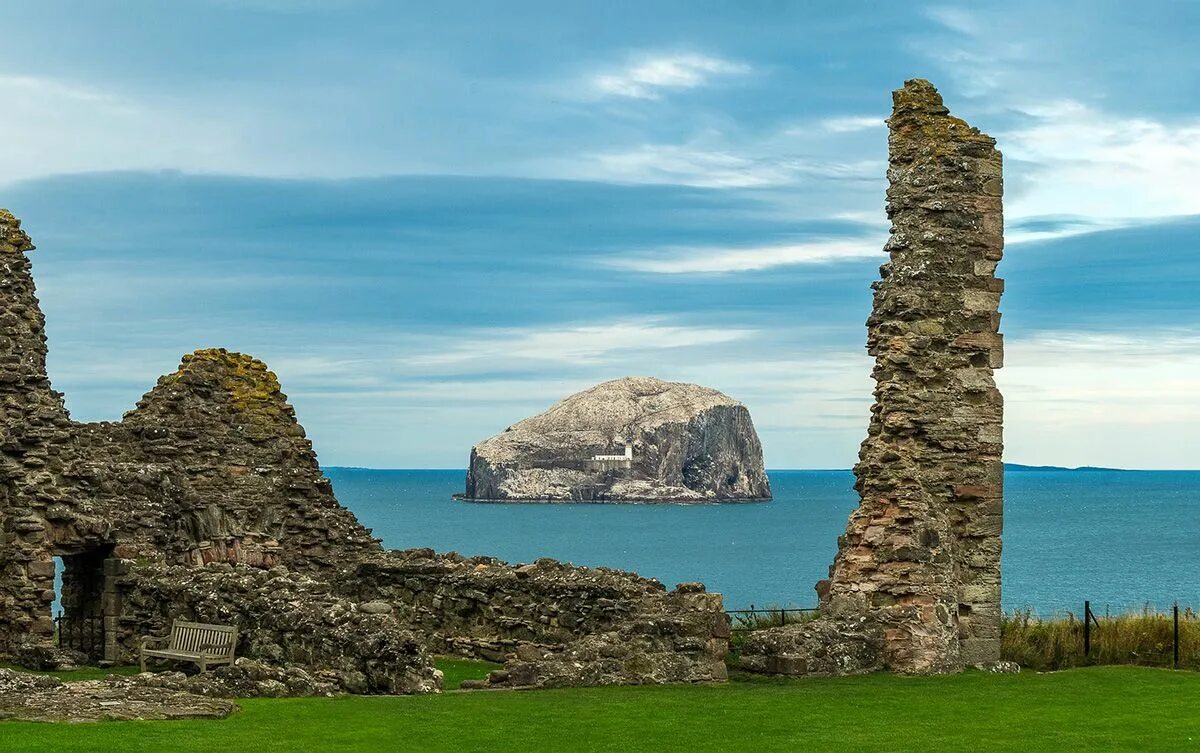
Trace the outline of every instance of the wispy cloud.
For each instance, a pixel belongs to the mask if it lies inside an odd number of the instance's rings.
[[[962,34],[973,35],[977,34],[981,27],[980,21],[972,12],[964,8],[949,6],[932,6],[922,10],[923,15],[948,29]]]
[[[885,236],[858,239],[819,240],[802,243],[744,248],[678,248],[654,255],[635,255],[603,259],[599,262],[605,266],[632,271],[671,275],[692,274],[710,274],[755,271],[782,266],[805,264],[819,264],[881,256]]]
[[[884,117],[878,115],[863,115],[859,116],[841,116],[823,119],[820,124],[824,130],[833,133],[848,133],[876,129],[882,130],[885,125]]]
[[[494,367],[517,362],[561,362],[573,364],[592,364],[606,360],[615,355],[641,351],[709,346],[744,339],[755,333],[750,329],[687,326],[653,318],[633,318],[618,321],[587,323],[529,328],[505,328],[481,330],[470,333],[440,351],[410,358],[411,363],[427,366],[444,366],[486,363]]]
[[[591,84],[597,92],[603,95],[639,99],[659,99],[665,91],[694,89],[703,86],[716,77],[734,76],[747,74],[752,69],[747,64],[718,57],[694,53],[645,54],[634,59],[618,70],[599,73],[593,76]]]
[[[1187,117],[1171,122],[1145,117],[1122,117],[1069,99],[1019,108],[1026,117],[1026,123],[1001,135],[1006,157],[1020,163],[1023,191],[1010,198],[1007,209],[1014,217],[1055,214],[1107,219],[1156,217],[1200,213],[1200,195],[1195,188],[1200,169],[1200,119]]]
[[[205,115],[178,111],[170,106],[161,106],[109,89],[57,77],[0,74],[0,100],[6,103],[5,117],[0,120],[0,184],[51,173],[120,169],[188,168],[202,170],[213,164],[227,164],[236,153],[228,124],[212,113]]]
[[[577,177],[624,182],[668,184],[710,188],[752,188],[787,185],[808,178],[836,180],[876,180],[883,169],[882,163],[870,160],[840,162],[835,160],[821,161],[798,157],[772,144],[763,145],[745,144],[728,149],[708,148],[698,143],[686,144],[646,144],[628,150],[588,154],[559,168]],[[721,140],[709,135],[709,141]]]
[[[1195,462],[1179,451],[1180,441],[1188,445],[1200,420],[1200,405],[1194,398],[1200,391],[1200,337],[1191,332],[1163,330],[1142,332],[1050,331],[1008,341],[1005,366],[995,377],[1006,397],[1006,445],[1017,450],[1014,461],[1072,465],[1095,464],[1123,467],[1190,467]]]

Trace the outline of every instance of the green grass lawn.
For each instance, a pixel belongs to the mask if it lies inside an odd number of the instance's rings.
[[[446,690],[458,689],[462,681],[469,679],[484,679],[490,671],[499,668],[503,665],[487,662],[446,656],[438,656],[435,661],[435,665],[444,673],[444,686]]]
[[[1200,750],[1200,674],[1133,667],[1096,667],[1047,674],[991,675],[972,672],[952,677],[906,678],[883,674],[844,679],[744,680],[713,686],[628,687],[546,691],[457,693],[420,697],[359,697],[241,700],[242,712],[217,721],[132,722],[79,725],[0,723],[0,750],[9,753],[54,751],[255,751],[445,751],[449,753],[525,751],[939,751]]]

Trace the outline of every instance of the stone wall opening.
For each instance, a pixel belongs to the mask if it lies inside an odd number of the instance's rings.
[[[106,619],[118,617],[115,600],[105,596],[114,592],[110,582],[111,567],[106,568],[106,562],[113,558],[114,546],[110,544],[83,549],[56,551],[56,559],[62,562],[60,590],[58,592],[59,612],[57,623],[57,642],[60,647],[81,652],[92,661],[111,660]]]

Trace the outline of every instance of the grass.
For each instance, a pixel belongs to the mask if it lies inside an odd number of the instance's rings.
[[[105,723],[82,725],[0,723],[0,749],[7,753],[39,753],[50,750],[93,751],[284,751],[408,751],[457,753],[523,751],[725,751],[732,748],[827,751],[945,751],[1178,750],[1200,749],[1200,674],[1133,667],[1096,667],[1049,674],[992,675],[974,672],[954,676],[910,678],[882,674],[840,679],[760,680],[707,686],[628,687],[518,692],[455,693],[420,697],[360,697],[245,700],[241,712],[225,720]]]
[[[1171,614],[1156,611],[1147,607],[1141,611],[1109,616],[1098,616],[1099,626],[1093,625],[1091,633],[1091,654],[1085,657],[1083,649],[1083,622],[1073,615],[1051,619],[1040,619],[1030,611],[1019,611],[1005,616],[1002,625],[1002,657],[1038,671],[1052,670],[1096,664],[1130,664],[1168,667],[1172,665],[1173,629]],[[1180,668],[1200,669],[1200,616],[1188,608],[1180,612]]]
[[[475,679],[484,679],[492,670],[499,669],[502,665],[489,662],[445,656],[440,656],[435,658],[435,664],[444,674],[444,686],[446,690],[453,690],[458,689],[464,680]]]

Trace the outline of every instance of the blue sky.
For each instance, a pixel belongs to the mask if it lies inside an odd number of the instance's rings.
[[[887,229],[882,210],[889,92],[911,76],[932,79],[953,111],[997,138],[1006,160],[1005,369],[997,375],[1007,399],[1007,459],[1014,462],[1193,468],[1200,432],[1200,56],[1200,3],[969,3],[398,3],[363,0],[42,2],[5,5],[5,44],[0,52],[0,203],[22,217],[40,249],[32,256],[49,327],[51,376],[79,420],[115,419],[190,349],[218,345],[253,353],[275,368],[325,464],[385,467],[463,467],[471,444],[570,393],[605,379],[640,373],[713,385],[748,404],[772,467],[849,467],[864,434],[871,388],[863,327]]]

